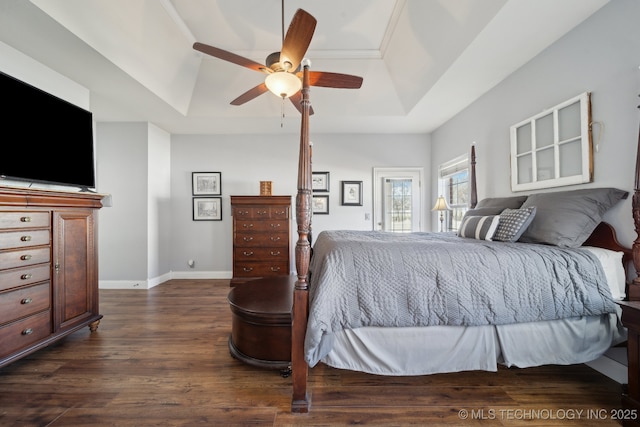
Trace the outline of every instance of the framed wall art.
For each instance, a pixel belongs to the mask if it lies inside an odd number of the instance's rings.
[[[312,198],[312,212],[314,215],[319,214],[329,214],[329,195],[314,195]]]
[[[221,195],[221,172],[192,172],[192,193],[194,196],[198,196]]]
[[[590,93],[585,92],[577,96],[513,125],[510,129],[511,151],[511,188],[513,192],[586,183],[593,181],[593,168],[592,125]]]
[[[221,197],[193,197],[193,221],[222,221],[222,214]]]
[[[363,181],[342,181],[341,190],[341,205],[346,206],[363,206],[362,193],[362,189]]]
[[[312,172],[312,192],[328,192],[330,187],[329,186],[329,180],[330,172]]]

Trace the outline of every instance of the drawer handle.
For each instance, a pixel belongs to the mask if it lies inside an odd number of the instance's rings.
[[[277,272],[281,270],[280,269],[279,267],[271,267],[271,271],[273,272]]]
[[[278,223],[277,224],[273,224],[272,222],[271,227],[274,228],[278,228],[282,225]]]
[[[279,241],[280,239],[280,237],[278,236],[271,236],[270,240],[271,239],[273,241]]]
[[[32,278],[32,274],[31,273],[28,273],[21,275],[21,279],[23,280],[27,280]]]
[[[253,239],[253,237],[244,237],[243,240],[247,242],[252,241]]]
[[[22,222],[31,222],[31,217],[27,216],[23,217],[21,217],[20,220]]]
[[[272,251],[269,253],[273,256],[277,256],[280,255],[281,252],[279,251]]]
[[[29,254],[25,254],[21,256],[20,259],[26,261],[26,260],[30,260],[32,257],[33,256]]]
[[[252,223],[250,224],[243,224],[243,227],[246,228],[251,228],[255,225]]]
[[[243,255],[247,256],[251,256],[255,253],[252,251],[248,251],[250,252],[245,251],[244,250]]]
[[[26,236],[21,236],[20,240],[24,242],[26,242],[31,241],[32,237],[29,235],[24,235]]]
[[[248,272],[250,272],[254,269],[250,267],[243,267],[243,271]]]
[[[33,333],[33,329],[32,328],[28,328],[22,331],[22,335],[29,335]]]
[[[266,215],[269,213],[266,211],[259,211],[258,214],[261,215]]]
[[[26,298],[25,298],[21,300],[21,304],[26,305],[26,304],[30,304],[33,301],[32,298],[28,297]]]

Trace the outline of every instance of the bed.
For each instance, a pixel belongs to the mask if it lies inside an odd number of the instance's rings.
[[[298,177],[296,266],[298,277],[295,287],[292,315],[292,412],[308,412],[310,404],[307,387],[308,367],[321,362],[335,367],[385,375],[418,375],[469,370],[497,371],[497,364],[522,367],[550,364],[572,364],[593,360],[627,337],[620,320],[621,311],[616,301],[637,293],[626,286],[626,266],[640,257],[634,244],[634,251],[619,244],[612,226],[601,221],[603,214],[627,196],[627,192],[614,188],[592,188],[477,201],[475,181],[475,150],[472,146],[471,176],[472,208],[466,215],[458,232],[401,234],[365,231],[336,230],[319,233],[311,248],[311,151],[309,141],[309,102],[308,67],[303,73],[302,116]]]

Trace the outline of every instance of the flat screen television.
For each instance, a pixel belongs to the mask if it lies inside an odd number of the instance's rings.
[[[92,113],[73,104],[6,74],[0,72],[0,98],[5,107],[0,117],[0,130],[3,136],[2,151],[0,155],[0,183],[5,180],[76,187],[82,191],[93,191],[95,187],[95,169]]]

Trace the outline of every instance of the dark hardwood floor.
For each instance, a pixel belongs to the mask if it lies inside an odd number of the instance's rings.
[[[281,377],[277,371],[263,370],[245,365],[230,356],[227,344],[231,318],[226,299],[229,289],[227,280],[172,280],[149,290],[100,290],[101,312],[104,316],[97,332],[79,331],[56,344],[0,369],[0,426],[117,426],[318,425],[417,425],[548,426],[555,425],[593,426],[621,425],[613,417],[620,408],[621,385],[586,366],[555,366],[527,369],[501,369],[496,373],[472,372],[414,377],[383,377],[334,369],[321,365],[311,370],[309,379],[312,396],[312,412],[304,415],[290,414],[291,379]]]

